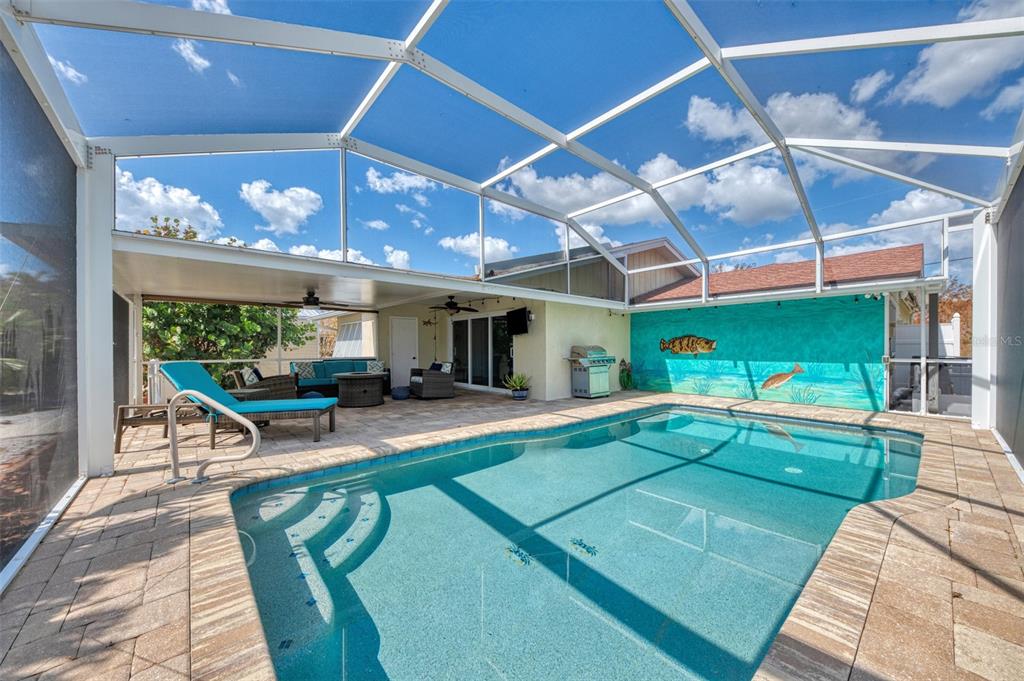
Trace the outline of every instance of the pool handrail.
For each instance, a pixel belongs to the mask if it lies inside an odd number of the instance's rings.
[[[196,390],[186,389],[178,392],[171,399],[168,405],[168,433],[171,464],[171,477],[167,481],[170,485],[186,479],[180,475],[177,436],[176,408],[178,404],[187,400],[204,404],[215,412],[230,418],[246,428],[251,433],[253,440],[246,452],[241,455],[213,457],[201,463],[197,469],[193,484],[199,484],[210,479],[204,474],[207,467],[215,463],[235,462],[247,459],[259,450],[261,442],[260,432],[253,422],[216,400]]]

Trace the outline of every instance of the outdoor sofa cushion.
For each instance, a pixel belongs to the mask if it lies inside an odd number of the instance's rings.
[[[298,386],[303,388],[308,387],[327,386],[332,385],[336,380],[332,378],[298,378]]]
[[[327,359],[310,362],[292,362],[290,366],[292,373],[297,373],[301,365],[308,364],[312,365],[313,376],[305,376],[300,373],[298,377],[300,386],[307,385],[322,385],[329,384],[335,373],[362,372],[367,371],[368,360],[334,359]],[[328,383],[312,383],[304,384],[302,380],[316,380],[314,379],[326,380]]]

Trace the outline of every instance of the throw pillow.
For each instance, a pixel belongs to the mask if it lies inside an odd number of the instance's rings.
[[[242,377],[245,385],[252,385],[258,382],[259,379],[257,378],[253,369],[249,368],[243,368],[241,371]]]
[[[443,365],[439,362],[434,362],[429,366],[429,370],[441,370]]]
[[[371,360],[367,362],[367,366],[366,371],[372,373],[384,373],[385,369],[383,361]]]
[[[262,373],[258,367],[253,367],[252,370],[253,374],[255,377],[257,381],[261,381],[265,378],[262,374]]]
[[[440,371],[445,374],[451,374],[453,369],[453,362],[443,362],[440,367]]]
[[[300,378],[315,378],[314,368],[313,367],[312,362],[296,362],[294,365],[296,374]]]

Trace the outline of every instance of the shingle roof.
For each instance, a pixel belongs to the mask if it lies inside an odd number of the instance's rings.
[[[825,257],[824,285],[863,281],[921,276],[923,269],[923,244],[905,246],[876,250],[847,255]],[[709,286],[712,295],[744,293],[753,291],[805,287],[813,287],[815,283],[815,260],[804,260],[790,263],[779,263],[744,269],[717,272],[710,275]],[[684,282],[672,284],[637,297],[636,302],[649,302],[701,297],[701,280],[698,278]]]

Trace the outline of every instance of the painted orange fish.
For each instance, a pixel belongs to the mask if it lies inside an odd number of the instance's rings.
[[[692,354],[695,358],[701,353],[709,353],[715,350],[717,345],[717,341],[693,335],[686,335],[673,338],[667,341],[664,339],[660,339],[660,350],[663,352],[668,349],[674,354]]]
[[[779,387],[787,382],[796,375],[805,372],[798,363],[794,363],[793,371],[787,372],[782,372],[774,374],[769,377],[762,383],[761,390],[767,390]]]

